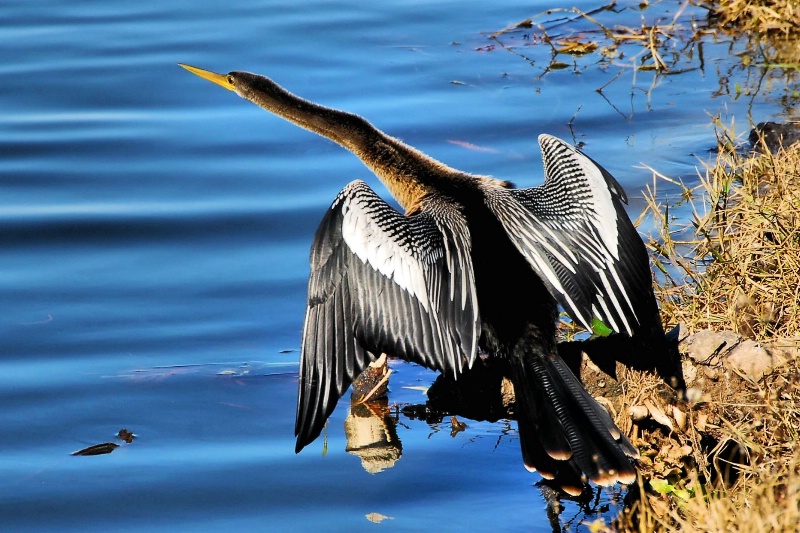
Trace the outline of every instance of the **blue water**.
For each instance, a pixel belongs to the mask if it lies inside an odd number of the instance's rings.
[[[306,98],[364,115],[383,130],[462,170],[494,175],[528,187],[542,180],[536,136],[545,131],[585,145],[585,150],[614,173],[629,192],[634,216],[642,209],[641,191],[652,175],[641,164],[690,181],[715,141],[708,114],[735,118],[739,123],[776,118],[782,110],[769,94],[740,99],[720,89],[720,72],[737,71],[727,40],[706,46],[705,69],[670,77],[594,65],[596,59],[566,57],[571,67],[544,73],[552,57],[547,46],[529,46],[521,32],[506,37],[535,64],[497,46],[488,34],[543,12],[550,5],[540,1],[261,1],[58,2],[5,0],[0,14],[0,276],[0,531],[341,530],[551,530],[536,477],[523,469],[513,424],[468,422],[467,430],[451,438],[449,422],[441,427],[399,417],[403,456],[392,469],[369,475],[345,449],[343,401],[328,425],[327,435],[296,456],[292,437],[300,330],[304,313],[308,247],[317,223],[338,190],[357,177],[384,191],[357,159],[329,141],[305,132],[178,68],[178,61],[218,71],[249,70],[265,74]],[[435,374],[396,362],[390,399],[393,404],[420,403]],[[106,456],[72,457],[71,451],[113,440],[121,427],[138,436]],[[573,530],[596,514],[567,501],[561,524]],[[663,2],[644,15],[674,16],[678,2]],[[601,493],[599,508],[615,509],[619,489]],[[591,28],[579,19],[555,30],[564,36]],[[643,14],[630,9],[616,16],[636,27]],[[377,526],[366,520],[370,512],[390,517]],[[585,11],[598,5],[580,1]]]

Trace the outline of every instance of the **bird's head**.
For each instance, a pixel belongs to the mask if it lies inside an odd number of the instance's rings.
[[[185,64],[178,63],[178,65],[198,76],[236,93],[240,96],[272,112],[291,120],[290,112],[281,111],[290,107],[293,102],[304,102],[303,100],[285,90],[272,80],[264,76],[242,71],[233,71],[226,74],[221,74]],[[301,126],[308,128],[308,124],[300,122]],[[307,103],[319,109],[323,107]]]
[[[231,91],[237,92],[237,84],[236,73],[232,72],[227,74],[220,74],[178,62],[178,65],[187,70],[200,77],[217,84]]]

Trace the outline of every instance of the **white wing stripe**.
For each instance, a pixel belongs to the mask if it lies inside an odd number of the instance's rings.
[[[393,239],[393,235],[380,226],[376,220],[367,215],[369,207],[353,199],[352,203],[346,199],[343,210],[342,235],[348,247],[358,256],[361,261],[370,265],[377,271],[393,281],[420,302],[426,311],[430,313],[430,303],[425,288],[425,274],[410,248],[401,246]]]
[[[617,269],[613,268],[609,268],[610,271],[619,290],[618,292],[622,295],[627,305],[627,307],[631,312],[635,319],[636,317],[635,310],[620,278]],[[629,334],[632,331],[626,320],[626,324],[628,327]],[[623,313],[623,317],[625,316]]]
[[[591,190],[592,205],[593,209],[589,218],[592,224],[602,238],[602,242],[615,259],[619,259],[618,242],[617,217],[610,191],[600,170],[583,156],[573,149],[574,154],[578,159],[580,167],[587,179],[588,184]]]
[[[608,295],[617,313],[624,324],[626,332],[630,335],[632,332],[631,328],[627,321],[623,310],[617,297],[616,291],[613,290],[608,280],[607,271],[603,271],[598,274],[600,274],[600,278],[605,289],[604,294]],[[613,315],[607,312],[607,317],[611,322]],[[613,326],[615,331],[619,331],[616,326]]]

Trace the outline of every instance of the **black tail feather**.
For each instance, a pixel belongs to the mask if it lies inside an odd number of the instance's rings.
[[[546,479],[552,479],[569,493],[580,490],[588,480],[601,485],[609,485],[617,482],[630,483],[635,479],[636,471],[629,457],[638,457],[638,452],[622,434],[603,407],[596,402],[560,358],[531,354],[526,355],[511,362],[513,382],[515,386],[518,423],[523,459],[527,468],[539,471]]]

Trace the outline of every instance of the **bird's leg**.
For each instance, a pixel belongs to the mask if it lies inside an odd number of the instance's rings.
[[[382,354],[379,358],[369,364],[367,368],[352,382],[351,404],[357,405],[381,398],[385,395],[388,389],[388,380],[392,370],[388,368],[387,359],[386,354]]]

